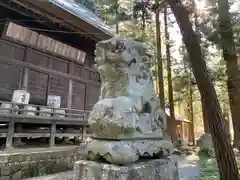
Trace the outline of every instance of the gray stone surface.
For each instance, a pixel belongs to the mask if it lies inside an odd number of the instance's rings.
[[[203,134],[199,139],[198,141],[200,149],[199,151],[202,152],[211,157],[215,157],[215,152],[213,143],[211,134]]]
[[[73,171],[66,171],[68,172],[64,172],[51,175],[37,177],[26,179],[24,180],[73,180]]]
[[[148,160],[131,165],[125,166],[119,166],[91,161],[87,161],[81,160],[75,163],[74,168],[74,176],[73,180],[178,180],[179,178],[178,176],[177,161],[171,158],[163,158],[165,159]]]
[[[200,168],[198,163],[199,159],[199,157],[195,155],[185,156],[178,156],[174,155],[171,157],[178,161],[179,180],[194,180],[200,176]]]
[[[64,147],[44,148],[18,149],[14,149],[7,151],[2,151],[0,154],[0,180],[17,180],[34,177],[48,174],[52,174],[66,171],[73,170],[73,166],[76,161],[82,159],[82,157],[75,147]]]
[[[124,165],[136,162],[144,156],[159,158],[167,156],[171,154],[173,149],[172,142],[166,139],[166,118],[165,114],[161,108],[159,100],[155,92],[150,67],[150,61],[147,55],[147,51],[144,44],[130,38],[122,37],[115,37],[108,40],[99,42],[96,46],[95,57],[96,62],[95,67],[101,75],[101,90],[99,100],[94,106],[89,116],[88,121],[93,133],[92,140],[86,141],[81,144],[79,149],[84,156],[90,160],[95,160],[103,158],[110,163],[118,165]]]

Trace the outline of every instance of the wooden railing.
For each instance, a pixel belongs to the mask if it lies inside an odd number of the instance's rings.
[[[80,137],[83,139],[86,134],[85,132],[88,125],[87,116],[88,118],[89,111],[72,109],[64,108],[55,108],[48,106],[33,105],[31,104],[25,105],[11,102],[1,101],[0,100],[0,104],[8,104],[9,107],[0,107],[0,123],[6,126],[1,126],[0,131],[0,137],[6,137],[6,148],[11,148],[13,143],[13,138],[21,138],[26,137],[30,138],[39,137],[49,137],[49,145],[54,147],[55,143],[55,137]],[[37,109],[35,110],[23,109],[27,106],[30,107]],[[44,130],[39,127],[43,126],[47,126],[48,130]],[[23,128],[24,124],[26,126],[32,126],[29,128]],[[61,126],[61,129],[58,129],[57,126]],[[59,112],[61,111],[65,111],[65,113]],[[7,129],[1,128],[6,127],[7,125]],[[28,114],[31,113],[31,115]]]

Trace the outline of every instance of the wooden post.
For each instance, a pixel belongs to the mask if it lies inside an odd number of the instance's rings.
[[[67,108],[71,108],[72,104],[72,93],[73,83],[72,79],[69,79],[68,92],[67,104]],[[68,72],[70,75],[74,75],[74,63],[73,62],[69,62],[69,65]]]
[[[22,85],[21,88],[25,90],[29,89],[28,88],[28,79],[29,69],[28,68],[24,68],[22,81]]]
[[[55,142],[56,130],[56,120],[53,120],[51,126],[50,140],[49,144],[51,148],[52,147],[55,146]]]
[[[11,149],[12,147],[13,138],[14,132],[14,121],[15,120],[11,119],[8,125],[8,131],[6,141],[6,149]]]
[[[84,103],[84,110],[88,110],[86,111],[90,110],[88,108],[88,95],[89,91],[88,93],[89,87],[89,86],[87,83],[85,86],[85,90]]]
[[[28,68],[24,68],[23,71],[23,73],[21,85],[21,89],[23,89],[27,91],[28,87],[28,78],[29,70]],[[22,141],[21,143],[21,138],[19,137],[15,139],[14,143],[17,145],[21,145]],[[16,127],[16,131],[18,132],[22,130],[22,124],[17,124]],[[27,53],[26,51],[24,56],[26,56],[26,52]],[[25,60],[25,57],[24,58]]]
[[[12,117],[8,125],[8,129],[6,141],[6,147],[4,148],[8,149],[11,149],[12,147],[13,138],[14,134],[14,127],[15,123],[13,118]],[[11,113],[12,115],[15,114],[15,110],[12,110]],[[13,103],[12,108],[15,108],[15,104],[14,105]]]
[[[86,135],[86,127],[84,125],[82,128],[82,134],[81,137],[82,135],[81,140],[83,142]]]
[[[22,124],[16,124],[16,132],[18,133],[22,133],[23,131],[23,129]],[[22,143],[21,139],[22,138],[18,137],[14,139],[14,145],[21,145]]]
[[[55,118],[52,122],[51,127],[50,137],[49,142],[49,146],[51,147],[55,146],[55,142],[56,132],[56,120]],[[55,114],[56,111],[54,107],[53,111]],[[56,117],[56,114],[53,115]]]
[[[73,90],[72,92],[73,88],[73,81],[70,79],[69,79],[68,92],[67,104],[67,108],[71,108],[72,104],[72,94]]]

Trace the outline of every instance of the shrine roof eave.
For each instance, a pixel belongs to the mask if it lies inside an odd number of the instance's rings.
[[[42,0],[38,1],[28,0],[13,0],[11,1],[27,8],[31,8],[32,11],[36,11],[36,13],[42,13],[46,16],[50,18],[53,22],[56,20],[58,24],[60,19],[62,21],[61,25],[69,28],[73,30],[73,31],[77,31],[81,29],[81,32],[86,34],[88,36],[92,36],[95,40],[99,41],[108,39],[116,35],[110,31],[110,29],[99,17],[82,5],[77,4],[73,2],[61,0]]]

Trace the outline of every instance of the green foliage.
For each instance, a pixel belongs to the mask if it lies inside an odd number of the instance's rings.
[[[129,10],[130,6],[129,1],[121,0],[98,0],[99,7],[101,16],[108,25],[114,25],[120,22],[130,20],[132,16],[132,11]]]
[[[200,170],[200,176],[196,178],[192,179],[195,180],[219,180],[219,174],[217,166],[217,163],[215,159],[202,158],[199,162]]]
[[[153,76],[157,78],[156,63],[155,22],[154,17],[156,9],[161,8],[161,0],[97,0],[97,3],[100,9],[101,16],[108,25],[113,26],[117,24],[119,25],[119,34],[122,35],[132,37],[137,40],[144,42],[148,48],[151,62],[151,68],[153,72]],[[225,63],[222,59],[222,54],[217,42],[219,40],[218,27],[218,11],[216,1],[207,1],[206,7],[200,11],[199,10],[196,18],[198,22],[194,25],[199,25],[199,31],[198,33],[201,40],[201,46],[208,68],[208,73],[210,74],[215,86],[221,106],[227,111],[229,110],[228,96],[226,82],[226,72]],[[168,13],[168,27],[170,35],[171,45],[171,52],[176,51],[178,55],[176,56],[171,55],[172,73],[172,79],[175,108],[176,115],[180,115],[186,117],[187,119],[189,98],[189,88],[191,85],[193,92],[192,102],[194,107],[194,117],[196,128],[201,125],[202,119],[202,111],[200,95],[194,79],[188,64],[186,64],[188,56],[184,48],[179,48],[179,41],[181,41],[181,35],[176,36],[176,32],[178,31],[176,22],[171,12]],[[240,53],[240,13],[236,12],[232,12],[232,21],[236,45],[238,53]],[[189,16],[194,24],[194,20],[193,15],[194,11],[193,4],[191,0],[184,0],[183,2],[185,7],[189,10]],[[162,22],[161,26],[162,36],[162,51],[163,57],[166,57],[165,53],[165,39],[163,31]],[[167,84],[167,78],[165,78],[163,83]],[[164,69],[164,75],[167,75],[165,67]],[[167,87],[165,93],[167,98]]]

